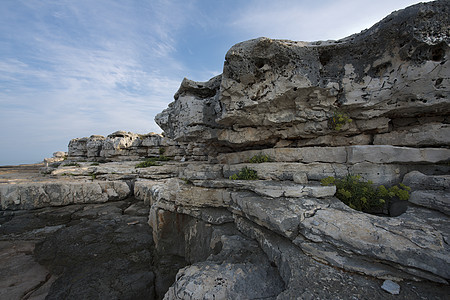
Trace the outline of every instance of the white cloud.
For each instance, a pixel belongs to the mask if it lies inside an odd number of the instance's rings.
[[[421,1],[407,0],[381,0],[377,1],[365,0],[357,0],[315,1],[313,6],[310,1],[283,0],[285,1],[255,0],[250,2],[241,10],[230,24],[235,30],[240,30],[254,37],[264,36],[272,38],[308,41],[338,39],[358,32],[371,26],[393,11],[407,7]]]

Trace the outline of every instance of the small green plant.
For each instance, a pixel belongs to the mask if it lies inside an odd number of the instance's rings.
[[[93,182],[96,178],[96,174],[91,174],[91,179]]]
[[[258,180],[257,171],[251,169],[246,167],[244,167],[237,173],[230,176],[229,179],[234,180]]]
[[[193,183],[190,179],[186,178],[181,178],[181,181],[182,179],[185,183],[186,184],[193,184]]]
[[[97,162],[93,162],[92,161],[91,166],[97,166],[101,163]]]
[[[336,197],[353,209],[366,212],[370,212],[378,208],[380,208],[388,204],[392,199],[396,197],[401,200],[408,200],[410,188],[403,184],[395,185],[389,188],[382,185],[378,187],[374,187],[372,181],[362,181],[360,175],[349,175],[342,179],[336,179],[333,177],[328,177],[321,180],[321,185],[336,185]]]
[[[152,166],[157,166],[159,161],[170,161],[171,159],[171,158],[161,155],[158,157],[153,157],[146,160],[136,165],[135,168],[144,168]]]
[[[334,130],[339,131],[342,129],[345,124],[350,123],[353,121],[348,115],[342,112],[335,112],[331,118],[329,120],[329,127]]]
[[[161,147],[159,149],[159,153],[160,155],[164,155],[164,154],[166,150],[165,148]]]
[[[71,163],[66,163],[62,166],[71,166],[80,167],[80,164],[75,162],[69,162]]]
[[[168,161],[172,160],[172,158],[161,155],[160,156],[153,159],[156,161]]]
[[[250,158],[249,163],[261,163],[270,162],[273,160],[270,157],[270,156],[263,154],[257,154]]]
[[[158,165],[156,161],[153,159],[148,159],[136,165],[135,168],[145,168]]]

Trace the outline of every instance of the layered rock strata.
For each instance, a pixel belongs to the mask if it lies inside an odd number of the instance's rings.
[[[450,292],[449,202],[450,146],[449,135],[450,87],[450,7],[447,1],[435,1],[395,12],[369,29],[341,40],[309,43],[261,38],[234,45],[227,54],[223,73],[206,82],[183,81],[173,103],[155,118],[164,131],[164,135],[117,132],[107,137],[94,136],[70,141],[67,161],[50,163],[41,179],[32,181],[7,179],[0,181],[1,227],[6,239],[23,242],[32,234],[40,233],[34,256],[49,270],[49,279],[32,290],[50,297],[94,297],[94,288],[79,294],[70,294],[92,278],[103,287],[110,287],[108,298],[144,297],[163,299],[353,299],[385,299],[446,298]],[[379,185],[405,184],[411,187],[410,200],[401,202],[401,210],[393,205],[385,208],[384,214],[372,215],[353,210],[334,197],[337,187],[320,185],[319,181],[328,176],[341,177],[354,173]],[[228,179],[245,167],[257,171],[258,181]],[[136,168],[143,158],[169,156],[171,161],[153,161],[154,167]],[[55,211],[56,222],[45,222],[48,211]],[[249,163],[255,155],[266,158],[263,163]],[[93,258],[99,255],[91,267],[77,267]],[[113,275],[103,280],[98,277],[100,271]],[[47,271],[35,267],[40,279]],[[33,221],[21,222],[31,212]],[[25,249],[31,245],[17,244]]]

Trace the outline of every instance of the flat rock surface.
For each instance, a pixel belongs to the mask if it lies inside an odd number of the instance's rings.
[[[153,250],[152,230],[147,223],[148,207],[141,202],[127,200],[103,204],[73,205],[56,208],[46,208],[28,211],[0,211],[0,299],[21,299],[27,297],[34,299],[152,299],[156,297],[154,287],[155,275],[152,270]]]
[[[23,181],[36,180],[43,180],[43,177],[39,174],[39,169],[45,165],[43,164],[28,164],[30,165],[6,166],[0,166],[0,183],[18,183]]]

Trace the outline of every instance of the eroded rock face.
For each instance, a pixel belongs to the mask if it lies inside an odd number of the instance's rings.
[[[215,138],[215,132],[214,128],[218,126],[215,120],[221,109],[220,104],[218,100],[220,84],[222,77],[220,74],[206,82],[197,82],[189,80],[185,78],[174,97],[175,101],[170,104],[168,108],[156,116],[155,120],[159,126],[164,129],[166,134],[170,137],[178,141],[203,140],[209,140]]]
[[[69,159],[88,159],[94,161],[112,161],[135,160],[141,157],[156,156],[160,154],[160,148],[164,146],[168,146],[168,144],[163,142],[163,138],[160,134],[151,133],[144,135],[121,131],[117,131],[105,137],[97,135],[93,135],[88,138],[86,137],[73,139],[69,142],[68,149],[69,149],[68,154]]]
[[[450,8],[447,1],[436,1],[428,4],[420,4],[392,14],[367,30],[338,41],[316,42],[298,42],[261,38],[240,43],[234,46],[228,51],[221,80],[219,98],[214,104],[203,100],[204,106],[197,106],[191,111],[181,110],[187,100],[181,96],[177,97],[168,110],[157,116],[156,120],[171,138],[193,138],[197,141],[214,140],[222,145],[237,147],[260,145],[272,146],[282,140],[299,141],[311,140],[312,145],[321,143],[317,139],[332,136],[348,137],[363,134],[374,136],[378,144],[396,134],[385,135],[396,130],[399,124],[398,120],[409,118],[412,124],[430,115],[443,117],[434,126],[445,126],[450,107],[448,100],[450,83],[448,74],[450,74],[449,49],[450,37],[448,32]],[[330,123],[332,116],[341,113],[346,114],[354,121],[346,124],[337,132]],[[422,137],[421,145],[443,145],[444,135]],[[188,95],[201,94],[206,83],[196,86],[190,81]],[[400,145],[412,145],[407,136],[391,144]],[[196,137],[189,134],[182,136],[181,128],[199,133]],[[432,125],[429,121],[415,126],[421,131]],[[347,142],[362,144],[371,143],[371,139],[360,139]],[[215,122],[206,123],[196,120],[207,115],[208,121],[215,117]],[[211,105],[217,108],[211,113],[205,113]],[[186,91],[187,80],[179,90]],[[411,129],[398,127],[403,132]],[[195,111],[199,117],[191,118]],[[203,98],[197,96],[197,104]],[[215,83],[220,77],[212,78]]]
[[[35,209],[50,206],[61,206],[70,204],[91,203],[102,203],[115,200],[123,200],[130,195],[130,188],[127,183],[122,181],[111,182],[99,181],[94,182],[82,181],[77,182],[69,181],[54,181],[50,182],[27,183],[10,185],[6,184],[0,185],[0,200],[2,210]]]
[[[237,44],[227,54],[223,74],[205,82],[183,81],[173,103],[155,119],[165,131],[164,135],[116,132],[106,137],[96,136],[72,140],[69,146],[69,161],[52,165],[44,171],[47,176],[28,183],[19,178],[1,178],[0,193],[0,233],[9,238],[40,239],[35,255],[40,262],[49,268],[53,281],[36,290],[50,298],[81,297],[95,298],[99,291],[108,298],[211,299],[217,298],[274,299],[413,299],[418,297],[444,299],[450,293],[449,202],[450,143],[448,129],[450,108],[449,95],[449,50],[450,6],[448,1],[434,1],[393,13],[370,29],[341,40],[309,43],[261,38]],[[376,216],[353,210],[335,198],[336,186],[321,186],[319,181],[328,176],[343,177],[349,174],[356,174],[379,185],[405,184],[411,187],[410,201],[395,200]],[[174,158],[147,168],[135,168],[140,159],[162,155]],[[245,167],[257,172],[258,180],[247,181],[228,179]],[[47,271],[31,264],[41,279]],[[45,211],[24,212],[17,209],[34,209],[45,206]],[[7,292],[18,296],[20,290],[8,286]],[[265,158],[262,163],[251,162],[255,155]],[[134,196],[139,202],[131,203],[123,197]],[[384,283],[392,281],[395,289],[387,289]]]

